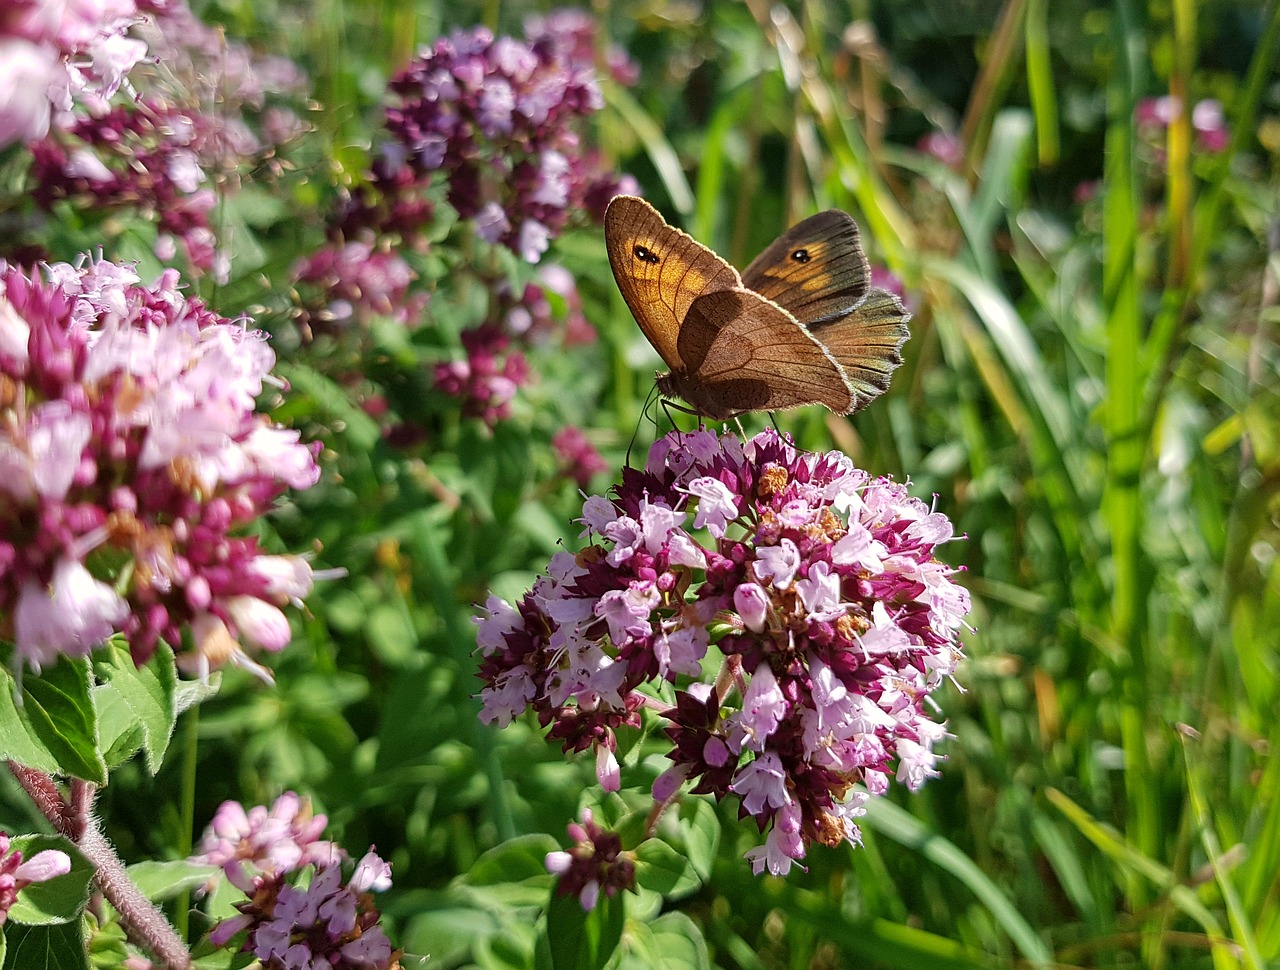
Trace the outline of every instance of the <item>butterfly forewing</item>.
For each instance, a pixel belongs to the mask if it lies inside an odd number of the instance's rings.
[[[901,348],[909,334],[907,324],[910,314],[896,295],[881,289],[872,289],[857,308],[839,319],[811,326],[809,331],[826,348],[842,367],[855,395],[852,411],[860,409],[888,388],[892,372],[902,363]]]
[[[678,391],[693,406],[713,417],[726,417],[752,410],[780,410],[819,402],[838,414],[848,413],[854,402],[854,395],[837,362],[788,312],[750,290],[741,288],[704,294],[692,303],[680,332],[679,349],[687,367],[686,386]]]
[[[741,278],[736,270],[711,250],[665,222],[655,209],[641,198],[619,195],[610,202],[605,217],[605,237],[610,264],[621,293],[645,335],[666,363],[674,370],[682,370],[685,366],[677,348],[682,323],[692,303],[702,294],[741,286]]]
[[[861,247],[858,229],[853,219],[841,210],[828,210],[810,217],[795,225],[757,256],[742,274],[743,285],[777,304],[795,316],[800,323],[809,326],[835,319],[850,312],[864,299],[868,290],[869,266]]]

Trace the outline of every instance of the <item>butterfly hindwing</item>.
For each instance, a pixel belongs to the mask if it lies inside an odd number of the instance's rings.
[[[855,397],[851,410],[859,410],[888,388],[891,374],[902,362],[901,348],[909,334],[907,324],[911,315],[897,296],[884,289],[871,289],[857,308],[840,318],[810,327],[811,334],[827,348],[840,365],[849,381]]]
[[[713,416],[730,416],[752,410],[780,410],[819,402],[838,414],[848,413],[855,398],[836,360],[785,310],[748,289],[738,288],[705,294],[692,303],[680,332],[679,350],[686,363],[688,387],[681,393],[690,403]],[[692,401],[690,393],[703,399]]]
[[[869,265],[861,247],[857,224],[846,213],[833,209],[816,214],[793,226],[757,256],[742,274],[743,285],[777,304],[795,316],[802,325],[810,326],[835,319],[848,313],[861,303],[868,291]]]
[[[658,212],[645,200],[632,196],[617,196],[609,203],[605,218],[605,240],[611,267],[621,293],[641,329],[662,358],[674,371],[686,368],[677,348],[680,329],[690,307],[697,298],[707,293],[741,286],[741,278],[735,269],[711,250],[664,221]]]

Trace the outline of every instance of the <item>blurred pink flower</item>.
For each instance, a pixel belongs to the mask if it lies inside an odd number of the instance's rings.
[[[919,151],[931,156],[949,167],[956,168],[963,162],[965,149],[963,142],[957,135],[936,129],[919,138],[916,146]]]

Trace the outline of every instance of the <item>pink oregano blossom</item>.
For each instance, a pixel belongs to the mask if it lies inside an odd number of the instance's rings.
[[[0,928],[4,925],[19,892],[31,884],[50,880],[70,872],[71,861],[67,853],[53,849],[43,850],[24,861],[23,852],[16,850],[10,851],[11,845],[9,835],[0,831]]]
[[[54,112],[69,112],[76,101],[100,108],[121,87],[127,74],[147,54],[147,43],[124,35],[138,18],[135,0],[77,0],[73,2],[42,0],[7,0],[0,12],[0,148],[15,141],[30,142],[47,134]]]
[[[595,750],[599,781],[607,791],[620,787],[616,731],[640,726],[641,707],[658,710],[666,719],[672,765],[654,783],[654,798],[665,805],[683,786],[721,798],[732,795],[767,835],[765,844],[746,853],[756,872],[786,873],[814,841],[829,845],[859,842],[858,818],[868,798],[886,792],[893,776],[913,790],[936,772],[934,746],[947,732],[925,713],[927,697],[956,670],[969,597],[934,551],[954,536],[949,520],[887,478],[873,478],[838,452],[804,454],[771,429],[745,442],[706,431],[669,434],[653,445],[644,470],[626,469],[612,499],[589,497],[581,519],[591,543],[580,554],[560,553],[517,606],[491,596],[479,625],[483,720],[502,726],[530,708],[566,750]],[[718,669],[706,669],[711,644],[724,659]]]
[[[205,832],[198,853],[189,861],[220,866],[230,883],[249,897],[235,905],[239,915],[221,921],[210,933],[210,942],[221,948],[243,934],[240,948],[274,970],[300,970],[304,968],[391,970],[400,964],[382,928],[372,893],[385,891],[391,884],[391,867],[371,849],[352,866],[348,854],[336,843],[321,839],[327,820],[323,814],[312,814],[310,802],[286,791],[271,807],[255,806],[247,810],[234,800],[223,803]],[[344,885],[343,870],[351,871]]]
[[[289,641],[289,624],[281,608],[306,596],[312,585],[312,568],[300,557],[266,554],[254,537],[240,534],[287,488],[304,489],[317,482],[316,448],[254,410],[275,359],[264,334],[219,316],[181,292],[177,272],[169,270],[150,286],[142,285],[131,266],[91,260],[47,266],[45,280],[0,264],[0,564],[0,635],[14,642],[18,663],[38,670],[65,655],[82,657],[115,632],[124,633],[137,663],[147,661],[162,638],[177,651],[183,668],[200,674],[231,661],[268,676],[245,652],[245,644],[280,651]]]
[[[634,889],[636,880],[634,853],[623,851],[620,836],[598,825],[590,809],[583,809],[580,816],[581,821],[568,823],[568,832],[575,844],[568,850],[552,851],[545,856],[547,870],[560,877],[556,892],[566,896],[576,896],[584,910],[594,910],[602,891],[610,898],[621,889]]]

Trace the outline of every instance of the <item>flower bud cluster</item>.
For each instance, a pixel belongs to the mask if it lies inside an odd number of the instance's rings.
[[[416,276],[405,260],[397,253],[363,240],[343,243],[332,242],[316,250],[294,267],[293,276],[302,296],[302,318],[311,328],[366,325],[372,317],[385,317],[405,325],[417,324],[428,299],[427,295],[409,291]]]
[[[803,454],[772,430],[746,441],[703,431],[668,435],[653,445],[644,471],[627,469],[612,501],[595,495],[585,502],[582,520],[593,543],[576,555],[562,552],[516,607],[491,596],[479,630],[484,721],[503,725],[530,709],[566,751],[594,749],[599,780],[607,791],[620,787],[616,731],[639,726],[641,707],[660,709],[667,720],[672,765],[654,784],[654,798],[664,804],[685,784],[719,799],[732,795],[768,837],[747,855],[757,872],[785,873],[811,843],[858,842],[857,817],[868,797],[885,793],[893,776],[913,790],[936,771],[933,747],[946,731],[923,710],[930,693],[952,674],[961,656],[958,638],[970,600],[934,551],[953,536],[950,522],[889,479],[870,477],[839,453]]]
[[[556,890],[561,895],[577,897],[584,910],[594,910],[602,890],[608,898],[616,895],[619,890],[634,889],[636,882],[635,858],[633,853],[622,850],[621,836],[596,824],[591,809],[583,809],[579,822],[571,822],[566,829],[575,843],[571,849],[549,852],[544,859],[549,872],[560,877]]]
[[[581,43],[557,33],[559,20],[538,20],[537,39],[527,43],[506,37],[496,38],[482,26],[440,39],[391,81],[390,89],[401,101],[387,111],[387,125],[403,164],[425,182],[441,172],[448,181],[448,201],[463,219],[471,221],[480,239],[505,246],[529,262],[537,262],[574,213],[586,207],[588,198],[617,194],[620,180],[600,172],[595,159],[583,149],[575,124],[603,106],[592,61],[579,59]],[[399,177],[399,168],[391,163],[389,174]]]
[[[229,881],[249,898],[235,905],[240,915],[221,921],[210,934],[210,942],[221,948],[243,933],[245,937],[240,949],[253,955],[269,970],[323,966],[332,970],[392,970],[400,964],[379,922],[380,916],[371,894],[391,887],[391,867],[371,850],[356,863],[346,884],[341,880],[350,858],[338,844],[319,839],[327,821],[324,815],[311,815],[310,806],[288,791],[269,810],[261,805],[246,811],[238,802],[224,802],[203,837],[200,851],[190,861],[221,866]],[[310,881],[297,878],[306,871]]]
[[[490,428],[511,416],[511,407],[518,388],[530,382],[530,372],[527,359],[521,351],[511,348],[511,338],[496,325],[487,324],[462,332],[461,340],[467,356],[465,360],[438,363],[435,368],[436,387],[444,393],[461,401],[462,416],[481,418]]]
[[[114,633],[125,634],[136,662],[148,660],[161,638],[178,651],[183,668],[199,674],[233,661],[269,678],[244,652],[242,641],[271,650],[283,649],[291,636],[282,606],[302,600],[312,586],[312,568],[300,557],[265,554],[255,537],[242,534],[286,488],[304,489],[318,481],[317,446],[302,444],[297,433],[275,425],[253,408],[275,361],[264,334],[221,317],[180,291],[177,271],[168,270],[151,286],[142,285],[131,267],[102,260],[48,266],[47,281],[0,267],[0,634],[14,642],[19,661],[37,670],[64,655],[83,656]]]

